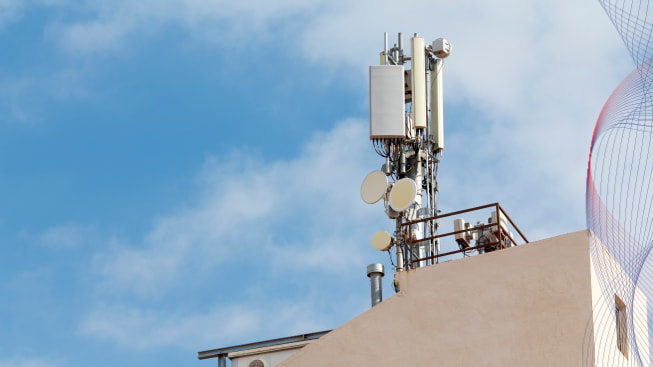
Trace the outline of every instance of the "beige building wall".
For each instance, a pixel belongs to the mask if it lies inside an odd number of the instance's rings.
[[[593,312],[593,350],[595,366],[615,367],[620,366],[650,366],[650,361],[647,299],[645,295],[640,289],[636,288],[632,308],[628,307],[628,311],[632,313],[635,335],[628,335],[629,339],[637,341],[629,344],[628,359],[620,352],[617,343],[617,335],[615,305],[615,295],[627,304],[629,298],[628,294],[606,294],[600,285],[599,276],[593,262],[590,267],[591,271],[591,281]],[[635,285],[619,265],[608,256],[602,256],[603,266],[610,266],[609,274],[618,278],[620,283],[618,292],[630,288]],[[636,352],[633,348],[637,348]]]
[[[593,341],[592,318],[592,274],[589,253],[587,231],[580,231],[496,252],[448,262],[400,274],[401,292],[302,349],[280,365],[284,367],[303,366],[525,366],[578,366],[582,363],[586,331]]]

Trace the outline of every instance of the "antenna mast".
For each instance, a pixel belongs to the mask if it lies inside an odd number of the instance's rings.
[[[361,197],[366,203],[373,204],[383,199],[386,214],[396,222],[396,229],[392,235],[385,231],[376,232],[371,240],[374,248],[383,251],[389,251],[395,246],[397,272],[433,264],[435,259],[413,262],[413,259],[427,258],[439,254],[439,240],[431,238],[439,231],[437,221],[418,222],[409,226],[403,223],[437,215],[437,201],[439,194],[437,179],[438,166],[443,152],[443,114],[442,71],[443,61],[451,52],[451,45],[446,39],[438,38],[430,46],[425,46],[424,39],[416,34],[410,38],[410,57],[406,56],[403,47],[403,36],[400,31],[393,47],[388,50],[388,35],[384,32],[384,48],[380,55],[380,65],[369,66],[369,114],[370,138],[376,151],[385,161],[380,169],[367,175],[361,186]],[[399,284],[395,276],[395,290],[399,291]],[[405,69],[406,63],[410,62],[411,69]]]

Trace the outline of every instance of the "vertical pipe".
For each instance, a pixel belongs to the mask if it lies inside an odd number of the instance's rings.
[[[434,159],[434,164],[432,165],[431,178],[431,191],[432,205],[433,215],[438,215],[437,199],[437,195],[439,195],[438,190],[437,178],[435,170],[435,165],[439,164],[439,160],[438,153],[436,153]],[[434,249],[435,254],[438,255],[440,250],[440,244],[439,239],[435,239],[433,243]],[[432,235],[436,235],[438,231],[438,222],[434,223],[433,222]],[[432,263],[439,263],[439,258],[432,259]]]
[[[425,60],[426,104],[426,137],[424,146],[426,150],[425,159],[426,159],[425,168],[425,175],[427,184],[425,189],[427,207],[434,212],[428,215],[436,215],[434,198],[432,194],[434,185],[433,174],[433,161],[430,154],[432,142],[430,138],[431,120],[431,70],[433,65],[429,52]],[[433,230],[433,225],[430,221],[424,223],[425,232],[425,237],[429,237],[434,235]],[[427,256],[430,257],[434,255],[434,247],[435,241],[432,239],[428,241],[428,251]],[[426,262],[426,266],[434,263],[434,259],[431,259]]]
[[[370,279],[371,293],[371,306],[373,307],[382,301],[382,284],[381,280],[384,275],[384,266],[381,264],[371,264],[367,266],[367,275]]]
[[[404,270],[404,261],[402,249],[402,245],[398,242],[395,244],[396,250],[396,272],[400,272]],[[402,234],[401,229],[402,231],[401,224],[401,217],[400,217],[396,219],[396,223],[395,238],[399,238]]]
[[[403,37],[402,32],[399,32],[398,35],[398,43],[399,55],[398,60],[397,60],[399,65],[403,65],[404,64],[403,57],[404,56],[403,49]]]
[[[383,51],[384,59],[384,65],[387,65],[388,63],[388,41],[387,32],[384,32],[384,53]]]
[[[422,156],[421,151],[422,147],[420,147],[420,151],[416,153],[415,168],[414,170],[415,174],[414,179],[417,186],[417,196],[418,204],[414,212],[412,220],[419,219],[423,205],[424,192],[423,188],[424,174],[421,156]],[[426,257],[425,254],[424,243],[420,238],[424,238],[423,234],[424,222],[415,225],[415,236],[416,238],[414,252],[414,258],[411,259],[411,263],[416,268],[427,265],[424,261],[413,263],[412,262],[415,258],[422,258]]]
[[[502,229],[501,228],[501,220],[498,201],[496,207],[496,221],[498,233],[498,243],[499,241],[498,249],[503,249]]]
[[[218,367],[226,367],[226,356],[224,355],[219,355],[218,358]]]
[[[402,271],[404,270],[404,260],[403,256],[402,245],[398,245],[400,244],[396,245],[397,271],[401,272]]]
[[[384,143],[384,147],[386,155],[385,163],[386,167],[386,175],[389,175],[393,170],[391,166],[391,162],[390,157],[392,150],[392,148],[391,143]]]
[[[430,146],[430,137],[432,133],[431,130],[432,115],[431,86],[431,74],[432,62],[429,56],[425,60],[425,82],[426,84],[425,89],[426,93],[425,97],[426,103],[426,137],[428,144],[426,145]]]

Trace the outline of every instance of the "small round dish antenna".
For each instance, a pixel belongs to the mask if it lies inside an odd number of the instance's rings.
[[[407,209],[415,203],[417,192],[417,186],[414,180],[408,178],[404,178],[397,181],[393,186],[390,192],[389,199],[389,203],[392,209],[398,212],[401,212]]]
[[[375,170],[377,171],[373,171],[366,176],[361,185],[360,191],[361,197],[364,202],[369,204],[373,204],[377,202],[382,198],[383,198],[387,190],[388,184],[388,180],[386,174],[379,170]]]
[[[370,242],[373,248],[380,251],[385,251],[389,249],[392,245],[392,239],[387,231],[378,231],[370,238]]]

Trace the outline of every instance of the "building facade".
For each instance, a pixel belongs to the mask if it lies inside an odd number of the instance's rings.
[[[623,324],[629,315],[622,313],[629,308],[617,294],[612,304],[603,297],[590,258],[588,232],[584,230],[507,249],[399,273],[400,292],[311,343],[297,349],[281,362],[272,361],[264,366],[294,367],[299,366],[521,366],[599,366],[636,365],[637,358],[646,366],[650,365],[647,327],[635,328],[637,335],[624,335]],[[631,350],[624,354],[624,337]],[[648,302],[640,297],[635,299],[640,305]],[[647,324],[647,320],[640,319],[635,322]],[[238,360],[233,366],[243,367]]]

